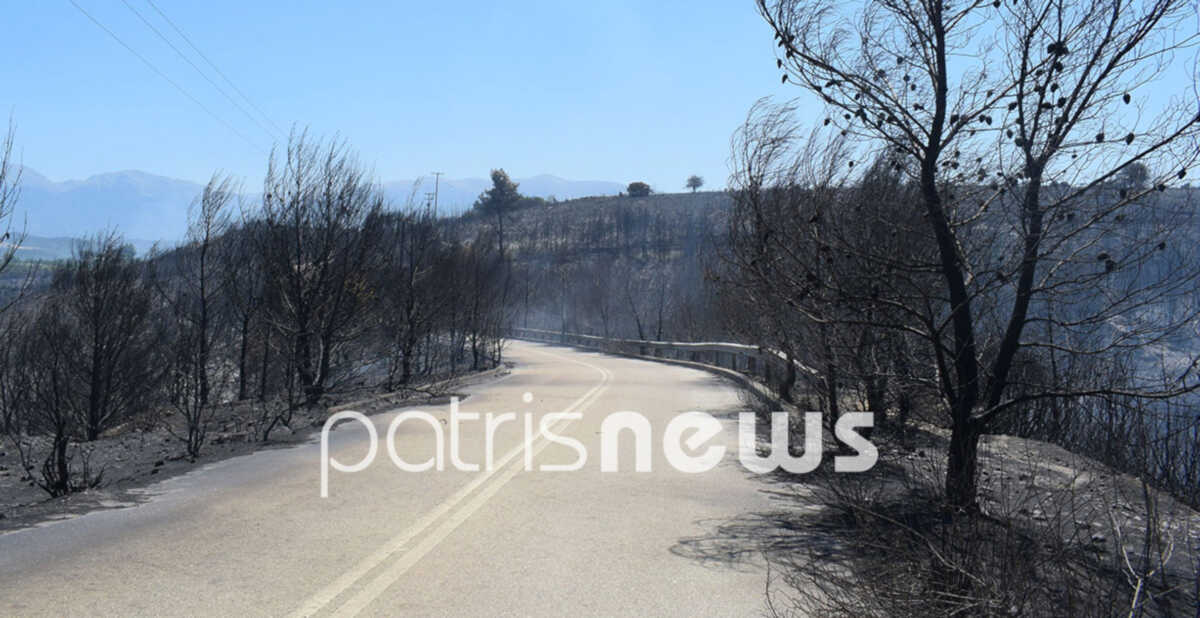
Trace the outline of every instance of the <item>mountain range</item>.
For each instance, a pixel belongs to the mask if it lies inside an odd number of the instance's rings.
[[[101,231],[115,229],[136,246],[147,246],[155,241],[170,245],[183,237],[186,231],[189,207],[201,193],[202,184],[133,170],[100,174],[82,180],[52,181],[26,166],[22,171],[20,194],[12,224],[15,230],[23,228],[28,236],[26,245],[63,245],[62,240],[89,236]],[[614,195],[624,190],[624,184],[605,181],[573,181],[546,174],[518,180],[520,193],[535,197],[566,199],[598,195]],[[479,195],[492,184],[485,178],[442,179],[437,185],[439,211],[450,215],[468,209]],[[424,203],[435,188],[434,178],[429,177],[416,181],[395,181],[382,183],[385,193],[395,208],[410,203]],[[255,200],[252,191],[246,197],[251,203]]]

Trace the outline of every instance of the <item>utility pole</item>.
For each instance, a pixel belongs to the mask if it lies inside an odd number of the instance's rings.
[[[443,172],[431,172],[435,177],[434,205],[434,212],[437,213],[438,211],[438,192],[440,181],[440,176],[444,174]]]

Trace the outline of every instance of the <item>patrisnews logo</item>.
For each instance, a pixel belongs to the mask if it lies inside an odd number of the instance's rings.
[[[561,433],[573,422],[584,418],[581,412],[555,412],[544,414],[536,423],[532,412],[521,415],[523,441],[518,446],[497,458],[495,452],[495,431],[502,425],[518,421],[517,413],[487,414],[460,411],[457,397],[451,400],[449,421],[443,421],[428,413],[416,410],[401,412],[389,423],[384,445],[394,466],[405,472],[443,471],[449,468],[463,472],[492,471],[509,465],[523,455],[524,471],[563,472],[583,470],[590,457],[583,442]],[[738,460],[747,471],[763,475],[781,469],[794,474],[810,473],[820,465],[824,456],[823,413],[804,412],[804,444],[800,455],[792,455],[790,413],[771,412],[769,450],[761,456],[757,436],[758,414],[744,411],[738,418]],[[321,433],[320,497],[328,497],[329,470],[352,474],[366,469],[374,462],[379,450],[379,432],[368,416],[356,411],[341,411],[327,418]],[[684,412],[669,420],[661,436],[662,453],[672,468],[683,473],[698,474],[712,470],[726,457],[727,447],[718,440],[726,430],[721,421],[706,412]],[[653,429],[650,420],[638,412],[624,411],[608,414],[600,424],[600,472],[620,472],[619,447],[621,440],[633,439],[633,469],[637,472],[652,472]],[[878,461],[878,448],[857,430],[874,427],[873,412],[850,412],[841,414],[834,424],[834,434],[839,444],[854,450],[856,454],[834,456],[834,472],[853,473],[869,471]],[[366,430],[369,440],[367,453],[356,463],[344,463],[329,455],[329,439],[332,428],[341,421],[355,421]],[[434,453],[425,461],[410,461],[397,451],[395,439],[398,429],[405,423],[426,424],[435,443]],[[463,461],[459,442],[463,423],[484,421],[485,453],[482,462]],[[574,450],[576,460],[567,464],[534,464],[534,456],[551,443]]]

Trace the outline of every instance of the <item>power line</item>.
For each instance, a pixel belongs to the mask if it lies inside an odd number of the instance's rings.
[[[147,0],[148,4],[161,16],[187,44],[198,55],[240,96],[272,126],[281,134],[287,133],[267,114],[236,86],[192,41],[183,30],[158,7],[153,0]]]
[[[188,57],[157,28],[126,0],[122,0],[123,4],[132,12],[152,31],[178,55],[239,110],[275,141],[281,138],[265,126],[205,73]]]
[[[182,94],[240,138],[261,154],[265,155],[268,153],[228,122],[216,114],[180,85],[160,70],[152,63],[126,43],[112,31],[101,23],[74,0],[67,0],[71,4],[94,24],[105,32],[119,44],[140,60],[155,73],[174,87]]]

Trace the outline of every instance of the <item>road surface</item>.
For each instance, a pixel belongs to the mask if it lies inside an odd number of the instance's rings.
[[[736,462],[734,413],[741,405],[732,386],[708,373],[690,368],[515,341],[506,353],[517,364],[511,376],[469,389],[462,412],[535,414],[567,410],[583,413],[582,419],[560,422],[557,433],[580,440],[589,459],[579,471],[526,471],[521,422],[501,424],[496,432],[493,471],[452,470],[417,472],[399,471],[382,444],[372,465],[357,473],[329,472],[329,498],[320,498],[320,440],[293,448],[270,450],[213,464],[149,488],[154,497],[134,508],[101,511],[57,523],[0,536],[0,615],[543,616],[761,616],[765,575],[752,559],[736,560],[679,550],[690,540],[713,534],[720,522],[770,507],[762,486]],[[726,459],[709,473],[687,474],[669,467],[660,444],[664,426],[676,413],[695,410],[724,416],[725,430],[708,444],[726,443]],[[620,440],[618,472],[600,472],[600,423],[607,414],[635,410],[650,419],[653,432],[652,472],[634,472],[635,447],[628,431]],[[370,445],[363,425],[351,421],[331,433],[330,454],[346,465],[361,460]],[[396,431],[396,452],[410,462],[422,461],[434,452],[433,429],[408,421]],[[577,459],[574,449],[538,438],[531,442],[532,464],[567,464]],[[463,422],[461,460],[483,462],[486,442],[483,421]],[[396,411],[371,417],[382,443]],[[424,410],[445,422],[449,405]]]

